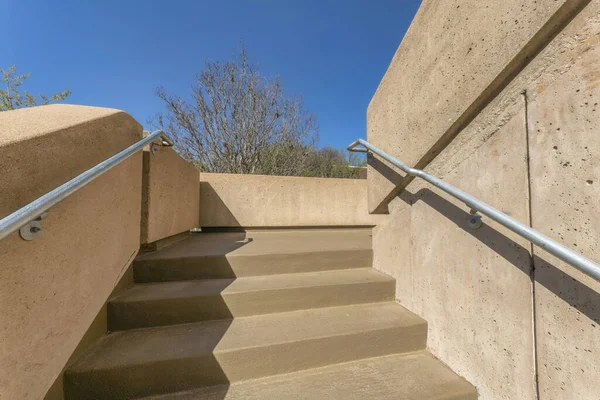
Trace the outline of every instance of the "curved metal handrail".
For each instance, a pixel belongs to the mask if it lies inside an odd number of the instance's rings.
[[[158,130],[102,162],[84,172],[28,204],[0,220],[0,241],[17,230],[21,230],[21,237],[27,240],[31,240],[42,229],[38,222],[28,227],[26,226],[34,221],[38,221],[47,213],[50,208],[54,206],[67,197],[83,187],[140,150],[145,146],[160,138],[163,146],[172,146],[173,143],[162,130]],[[24,232],[21,228],[29,228]]]
[[[592,260],[559,243],[496,209],[432,175],[424,171],[410,167],[373,145],[362,139],[359,139],[348,146],[348,151],[361,152],[371,151],[397,167],[409,175],[421,178],[460,200],[472,209],[471,213],[480,212],[539,247],[543,249],[598,281],[600,281],[600,265]],[[355,147],[363,145],[364,149]]]

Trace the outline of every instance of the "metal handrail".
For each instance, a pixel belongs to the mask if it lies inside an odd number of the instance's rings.
[[[160,137],[162,146],[172,146],[173,142],[167,136],[163,131],[158,130],[102,162],[84,172],[35,200],[0,220],[0,241],[17,230],[21,230],[21,237],[27,240],[31,240],[41,229],[39,223],[26,227],[34,221],[38,221],[54,206],[70,195],[83,187],[137,152],[147,145],[152,143]],[[21,228],[30,228],[25,233]]]
[[[496,209],[434,176],[422,170],[412,168],[364,140],[359,139],[348,146],[348,151],[361,152],[371,151],[408,174],[417,177],[421,178],[461,201],[471,208],[471,213],[480,212],[522,237],[596,280],[600,282],[600,264],[593,261],[546,236]],[[354,148],[362,145],[364,149]]]

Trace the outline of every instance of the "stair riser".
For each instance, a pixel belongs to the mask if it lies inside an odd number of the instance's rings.
[[[408,327],[387,329],[343,336],[327,337],[299,342],[288,343],[271,346],[268,350],[257,348],[225,353],[218,353],[214,355],[231,382],[274,375],[367,358],[415,351],[425,349],[427,332],[427,324]]]
[[[222,352],[216,351],[214,355],[208,355],[200,357],[176,359],[153,363],[74,374],[65,374],[66,399],[123,399],[184,390],[194,388],[274,375],[360,359],[421,350],[425,348],[427,332],[427,327],[425,323],[406,327],[401,327],[343,335]]]
[[[395,355],[366,359],[288,374],[278,375],[271,377],[247,380],[233,385],[220,385],[170,394],[147,397],[143,400],[216,400],[220,399],[237,400],[261,399],[276,400],[309,400],[320,399],[353,400],[375,399],[380,400],[477,400],[477,392],[473,387],[453,373],[445,366],[425,352],[416,352],[407,354]]]
[[[211,354],[203,357],[196,357],[188,359],[169,360],[119,368],[77,374],[67,371],[64,376],[64,386],[65,400],[93,399],[98,400],[126,400],[151,395],[179,391],[196,388],[201,384],[222,384],[227,383],[227,379],[215,358]]]
[[[280,254],[245,256],[211,256],[174,259],[138,260],[134,261],[134,280],[139,283],[207,279],[215,279],[293,273],[310,272],[357,268],[370,268],[372,263],[372,250],[353,250],[349,251],[335,251],[308,253]]]
[[[391,280],[382,282],[372,282],[341,285],[308,287],[280,290],[266,290],[258,292],[239,293],[179,299],[165,299],[141,302],[109,302],[108,307],[108,316],[109,330],[113,331],[144,327],[167,325],[208,320],[220,319],[326,307],[378,302],[394,300],[395,282]]]

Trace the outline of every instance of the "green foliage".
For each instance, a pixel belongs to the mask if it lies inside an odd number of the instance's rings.
[[[359,156],[354,153],[348,153],[342,150],[338,150],[330,147],[326,147],[319,150],[314,150],[308,155],[310,160],[309,165],[303,175],[307,177],[340,178],[345,178],[356,179],[360,178],[360,168],[365,166],[367,162],[359,162]]]
[[[41,94],[37,97],[24,90],[21,93],[19,88],[31,74],[28,73],[16,75],[16,67],[14,65],[5,70],[0,68],[0,111],[14,110],[15,109],[40,105],[45,105],[57,101],[61,101],[65,99],[71,94],[71,90],[67,90],[48,96]]]

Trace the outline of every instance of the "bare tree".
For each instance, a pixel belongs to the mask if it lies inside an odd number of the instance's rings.
[[[35,96],[26,91],[20,92],[19,88],[30,75],[28,73],[20,75],[16,75],[16,67],[14,65],[5,70],[0,68],[0,111],[14,110],[15,109],[48,104],[51,102],[65,100],[71,93],[70,89],[48,96],[42,94],[38,95],[39,99]]]
[[[160,86],[155,93],[165,104],[167,112],[158,114],[152,123],[172,135],[176,148],[183,157],[196,164],[200,170],[208,172],[283,175],[302,175],[306,169],[318,135],[318,128],[315,117],[304,109],[301,99],[296,99],[286,96],[279,79],[268,79],[261,75],[256,68],[249,63],[246,51],[242,50],[235,60],[222,64],[218,62],[208,62],[197,77],[191,92],[192,101],[185,100],[179,96],[169,94]]]

